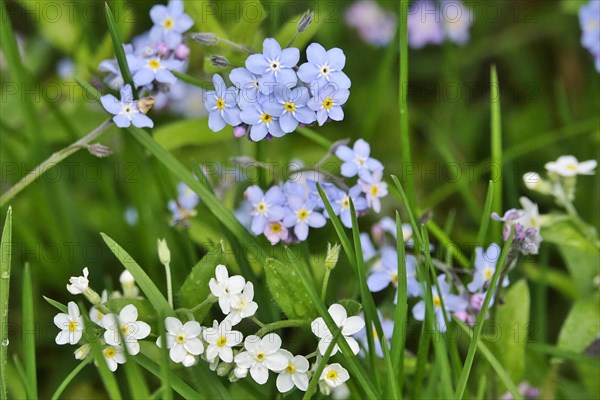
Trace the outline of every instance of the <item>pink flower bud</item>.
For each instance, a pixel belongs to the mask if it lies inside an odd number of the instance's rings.
[[[160,42],[156,47],[157,52],[160,57],[166,57],[169,55],[170,51],[170,50],[167,44],[163,42]]]
[[[241,125],[240,125],[233,127],[233,134],[236,138],[240,138],[245,136],[246,134],[246,130],[245,126]]]
[[[476,293],[471,296],[470,300],[470,304],[471,308],[477,312],[479,312],[481,309],[483,305],[485,297],[485,293]]]
[[[190,53],[190,50],[188,46],[182,43],[175,48],[175,57],[180,60],[184,60],[187,59]]]

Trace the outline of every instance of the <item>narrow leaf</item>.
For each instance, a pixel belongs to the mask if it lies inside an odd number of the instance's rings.
[[[132,76],[130,72],[122,42],[118,28],[116,24],[111,10],[107,3],[105,3],[105,8],[106,16],[108,27],[112,40],[115,53],[121,74],[125,83],[131,85],[132,91],[135,87]]]
[[[0,389],[0,398],[3,400],[7,399],[7,376],[8,332],[8,311],[12,250],[12,208],[9,207],[7,213],[0,241]]]

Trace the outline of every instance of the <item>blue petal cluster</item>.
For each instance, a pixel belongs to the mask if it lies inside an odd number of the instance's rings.
[[[600,2],[596,0],[592,0],[587,4],[582,6],[579,10],[579,19],[582,32],[581,42],[583,47],[587,49],[593,56],[595,63],[596,70],[600,73]]]
[[[264,235],[273,245],[281,242],[288,243],[306,240],[311,228],[320,228],[324,226],[329,215],[316,187],[319,180],[335,214],[347,228],[352,228],[352,218],[350,206],[352,201],[358,217],[366,214],[370,207],[379,213],[379,199],[387,194],[387,185],[380,181],[383,167],[379,161],[369,158],[367,153],[367,158],[371,160],[371,165],[378,167],[379,181],[375,184],[385,188],[377,193],[377,204],[372,200],[373,194],[370,185],[366,193],[359,177],[356,185],[350,186],[345,184],[343,177],[352,177],[356,175],[344,174],[342,169],[343,178],[334,176],[311,178],[296,174],[286,182],[273,186],[265,192],[259,186],[255,185],[248,187],[244,195],[245,201],[249,206],[246,212],[250,214],[249,229],[256,235]],[[368,145],[364,140],[360,139],[359,147]],[[374,183],[376,178],[371,178]]]
[[[227,125],[248,129],[250,140],[257,141],[274,137],[281,137],[296,130],[299,125],[307,125],[316,122],[322,126],[328,119],[340,121],[345,117],[341,106],[348,100],[351,81],[343,71],[346,59],[342,50],[338,48],[327,50],[317,43],[313,43],[307,47],[307,62],[297,67],[300,57],[299,48],[282,48],[274,38],[266,38],[263,43],[263,52],[250,55],[245,62],[245,68],[234,68],[229,75],[232,86],[227,86],[220,75],[213,75],[214,90],[206,92],[205,106],[209,114],[209,128],[214,131],[220,131]]]

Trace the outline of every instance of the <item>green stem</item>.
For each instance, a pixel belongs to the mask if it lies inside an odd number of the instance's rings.
[[[208,304],[211,304],[217,302],[217,298],[215,296],[211,295],[209,295],[206,299],[189,310],[190,312],[194,312]]]
[[[111,125],[112,120],[109,118],[85,136],[67,147],[54,153],[47,159],[36,167],[0,197],[0,207],[4,206],[9,201],[20,192],[42,175],[48,170],[68,157],[83,148],[87,148],[89,144],[100,136]]]
[[[257,318],[257,317],[254,316],[250,319],[254,322],[261,328],[264,328],[267,324],[264,323]]]
[[[263,325],[256,334],[257,336],[261,336],[274,330],[282,328],[295,327],[302,327],[310,325],[311,320],[291,319],[293,320],[287,320],[279,321],[268,324],[263,324]]]
[[[167,264],[164,264],[166,276],[167,294],[167,299],[169,304],[172,309],[173,307],[173,292],[172,287],[171,272],[169,263],[165,263]]]
[[[325,303],[326,294],[328,285],[329,278],[331,273],[331,271],[328,267],[325,271],[325,275],[324,275],[321,293],[321,301]]]

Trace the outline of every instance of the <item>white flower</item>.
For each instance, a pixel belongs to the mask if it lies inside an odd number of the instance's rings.
[[[202,328],[198,322],[194,321],[189,321],[184,324],[176,318],[168,317],[165,319],[166,335],[166,340],[167,348],[170,349],[170,358],[176,363],[195,365],[196,359],[194,356],[201,355],[204,350],[204,346],[200,338]],[[160,336],[157,341],[159,348],[162,342]]]
[[[204,340],[209,344],[206,350],[207,361],[212,362],[216,360],[218,356],[223,362],[233,362],[233,354],[232,347],[237,345],[242,342],[243,338],[242,332],[231,330],[231,323],[228,321],[224,321],[220,324],[215,320],[212,328],[205,328],[203,331]]]
[[[124,364],[126,360],[123,350],[120,346],[107,346],[103,351],[104,360],[105,359],[109,369],[114,372],[117,368],[119,364]]]
[[[75,295],[83,293],[88,290],[89,282],[88,278],[89,272],[87,266],[83,270],[83,276],[71,277],[69,280],[70,284],[67,284],[67,289],[70,293]]]
[[[262,339],[255,335],[251,335],[246,338],[244,345],[246,350],[236,355],[235,360],[238,367],[245,368],[249,368],[250,374],[255,381],[261,385],[267,382],[268,378],[268,370],[277,371],[283,370],[288,364],[286,356],[280,351],[281,343],[281,338],[276,333],[271,333],[264,336]]]
[[[281,371],[277,378],[276,384],[277,388],[281,393],[285,393],[291,390],[295,386],[302,391],[306,391],[309,385],[309,380],[307,374],[310,367],[308,360],[303,356],[300,355],[294,356],[287,350],[282,349],[280,351],[286,357],[288,364],[286,368]]]
[[[142,321],[137,321],[138,315],[137,309],[132,303],[123,307],[118,316],[115,314],[107,314],[102,318],[102,322],[105,329],[104,338],[108,345],[116,346],[121,344],[121,335],[125,343],[128,353],[134,355],[138,354],[140,350],[138,340],[146,338],[150,333],[151,330],[149,325]]]
[[[95,323],[101,327],[105,327],[102,323],[102,318],[103,320],[104,315],[98,308],[98,306],[92,306],[94,307],[90,308],[89,315],[90,319]],[[101,304],[104,304],[107,300],[108,302],[108,292],[105,290],[103,290],[101,296]]]
[[[533,228],[539,231],[542,225],[543,221],[539,213],[538,205],[526,197],[520,197],[519,200],[523,208],[523,214],[517,222],[521,224],[525,230],[529,228]]]
[[[119,278],[120,282],[123,287],[130,287],[135,284],[135,280],[133,276],[128,270],[124,270],[121,274]]]
[[[258,308],[257,303],[253,301],[254,291],[252,282],[246,282],[244,289],[240,294],[232,296],[230,304],[230,312],[224,320],[230,321],[232,325],[236,325],[243,319],[254,315]]]
[[[574,156],[570,155],[561,156],[555,161],[546,163],[545,167],[549,172],[553,172],[564,177],[570,177],[578,175],[593,175],[597,164],[597,160],[588,160],[580,163]]]
[[[83,334],[83,320],[78,307],[75,302],[68,302],[68,314],[62,313],[57,314],[54,318],[54,323],[61,331],[56,335],[55,342],[60,345],[68,343],[72,345],[76,344],[81,338]]]
[[[350,378],[348,371],[344,368],[338,363],[334,363],[326,366],[321,375],[320,380],[325,382],[330,388],[334,388],[340,386]]]
[[[230,277],[229,276],[227,269],[224,265],[217,265],[215,272],[216,279],[212,277],[209,282],[209,286],[212,294],[218,298],[221,309],[224,314],[229,314],[231,307],[231,303],[233,296],[241,293],[244,288],[245,280],[242,276],[238,275]]]
[[[365,326],[364,320],[358,316],[347,317],[347,313],[344,307],[339,304],[333,304],[329,307],[328,311],[335,323],[341,330],[342,336],[339,340],[345,339],[355,355],[359,353],[359,346],[355,339],[351,336],[362,330]],[[319,352],[324,355],[333,338],[332,334],[325,323],[324,319],[320,317],[312,321],[311,329],[314,334],[321,339],[318,344]],[[331,355],[336,354],[339,349],[338,343],[333,348]]]

